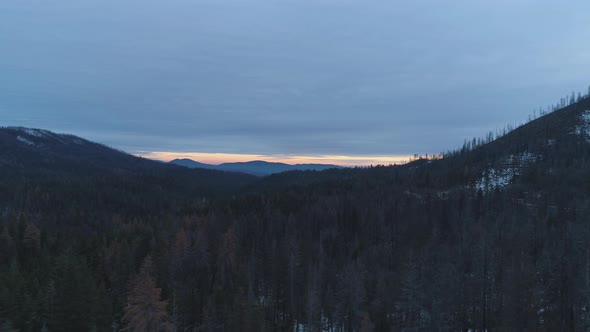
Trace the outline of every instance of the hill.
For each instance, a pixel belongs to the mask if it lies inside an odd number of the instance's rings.
[[[448,154],[445,159],[434,161],[428,165],[428,169],[438,175],[440,182],[434,185],[452,186],[459,183],[473,185],[480,189],[486,190],[513,185],[524,185],[547,190],[557,185],[565,185],[579,187],[581,179],[587,175],[586,157],[590,147],[590,99],[586,98],[578,102],[543,116],[517,128],[488,143],[482,140],[480,144],[472,144]],[[559,179],[560,183],[552,183],[551,179]]]
[[[275,162],[257,161],[225,163],[214,165],[201,163],[188,159],[176,159],[169,162],[174,164],[191,168],[196,168],[213,169],[232,172],[239,172],[259,176],[263,176],[290,171],[301,170],[307,170],[320,171],[330,169],[339,169],[343,168],[342,166],[326,164],[288,164]]]
[[[186,201],[230,195],[257,178],[248,175],[211,170],[191,169],[140,158],[72,135],[54,133],[46,130],[10,127],[12,128],[0,128],[0,201],[5,205],[26,204],[27,200],[34,200],[48,210],[53,208],[56,200],[75,202],[99,202],[109,208],[135,207],[137,210],[162,211],[172,207],[172,201],[179,200]]]
[[[367,180],[374,177],[383,180],[383,185],[389,184],[393,181],[398,185],[427,188],[446,191],[451,189],[492,191],[514,186],[532,186],[538,189],[552,190],[556,186],[566,185],[570,188],[579,188],[585,185],[584,181],[579,181],[589,176],[586,161],[590,146],[590,98],[585,98],[573,104],[554,111],[495,137],[489,135],[485,138],[469,140],[460,148],[443,154],[445,158],[419,159],[404,165],[388,167],[382,166],[325,172],[319,174],[300,172],[272,175],[254,184],[260,187],[281,189],[287,186],[303,186],[313,184],[335,185]]]

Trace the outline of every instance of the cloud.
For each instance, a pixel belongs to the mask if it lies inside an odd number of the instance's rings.
[[[551,103],[573,89],[585,89],[590,72],[590,47],[581,41],[590,37],[586,14],[590,6],[585,0],[562,3],[546,1],[412,1],[256,0],[142,1],[88,0],[47,3],[34,0],[0,2],[0,44],[4,46],[0,61],[0,124],[30,126],[80,134],[128,151],[162,151],[270,155],[390,156],[440,152],[460,145],[463,140],[527,118],[534,108]]]

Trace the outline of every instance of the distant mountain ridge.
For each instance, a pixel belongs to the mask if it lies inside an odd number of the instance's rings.
[[[282,172],[299,170],[300,171],[309,170],[320,171],[330,169],[340,169],[345,167],[331,164],[290,164],[275,162],[268,162],[259,160],[244,162],[223,163],[219,165],[213,165],[199,162],[189,159],[177,159],[170,161],[170,163],[181,166],[192,168],[200,168],[234,172],[239,172],[259,176],[265,176]]]

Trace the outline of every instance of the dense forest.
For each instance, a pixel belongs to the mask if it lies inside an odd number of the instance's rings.
[[[0,129],[0,331],[489,331],[590,331],[590,98],[580,97],[513,130],[471,142],[436,159],[423,158],[404,165],[312,171],[294,171],[258,178],[241,174],[189,169],[140,159],[71,136],[14,128]]]

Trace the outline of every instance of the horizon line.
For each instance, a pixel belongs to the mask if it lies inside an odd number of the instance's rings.
[[[217,165],[225,163],[258,161],[273,162],[278,162],[291,165],[304,164],[327,164],[345,167],[359,167],[375,165],[387,165],[404,164],[410,161],[414,155],[326,155],[264,154],[217,153],[193,152],[153,151],[141,151],[132,154],[141,157],[165,162],[169,162],[175,159],[190,159],[197,162],[213,165]]]

